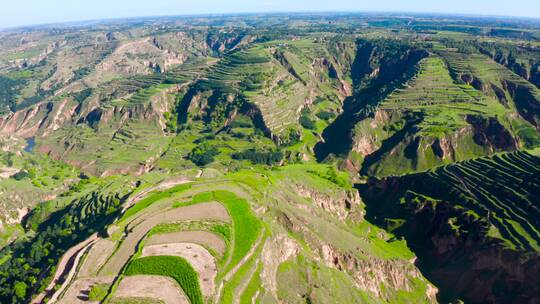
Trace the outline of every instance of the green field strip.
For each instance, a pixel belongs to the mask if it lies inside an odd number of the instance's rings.
[[[186,191],[191,188],[191,184],[182,184],[171,188],[167,190],[159,191],[154,191],[144,198],[139,201],[128,209],[126,211],[121,218],[118,223],[121,223],[132,217],[136,214],[145,209],[156,202],[163,199],[169,198],[176,194]]]
[[[183,258],[175,256],[150,256],[132,260],[128,265],[124,273],[126,276],[135,275],[156,275],[169,277],[175,280],[180,286],[189,299],[191,304],[203,304],[204,300],[199,283],[199,275],[193,268],[188,261]]]
[[[225,267],[223,273],[229,272],[250,250],[262,231],[262,224],[253,212],[247,200],[238,197],[233,193],[228,191],[218,190],[217,191],[205,192],[195,194],[190,201],[176,204],[172,207],[178,207],[206,202],[215,201],[222,203],[228,211],[233,221],[233,250],[230,256],[230,259]]]
[[[239,297],[238,290],[239,285],[245,280],[250,280],[252,276],[257,270],[259,258],[265,243],[266,237],[263,238],[253,253],[248,260],[243,263],[232,276],[231,278],[224,283],[223,290],[222,294],[220,298],[220,303],[225,303],[227,304],[236,302],[234,300]]]
[[[260,260],[256,269],[249,281],[240,298],[240,304],[252,304],[255,299],[256,294],[262,289],[261,273],[263,268],[263,264]]]

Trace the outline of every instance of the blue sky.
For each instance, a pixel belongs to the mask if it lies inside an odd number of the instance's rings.
[[[113,18],[126,17],[170,15],[195,14],[205,14],[290,11],[390,11],[458,13],[492,15],[540,17],[540,0],[368,0],[271,0],[124,0],[3,0],[0,11],[0,27],[8,27],[24,25]]]

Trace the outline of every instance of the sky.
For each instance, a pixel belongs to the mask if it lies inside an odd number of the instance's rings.
[[[462,14],[498,15],[509,16],[532,17],[540,18],[540,0],[367,0],[231,0],[3,0],[0,7],[0,28],[40,24],[115,18],[172,15],[245,13],[256,12],[293,12],[297,11],[306,12],[318,11],[363,12],[367,11],[388,12],[416,12]]]

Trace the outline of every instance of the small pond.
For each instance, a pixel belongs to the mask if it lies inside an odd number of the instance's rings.
[[[31,138],[27,138],[26,141],[27,144],[25,148],[24,149],[25,152],[32,152],[34,147],[36,143],[35,142],[35,138],[33,137],[29,137]]]

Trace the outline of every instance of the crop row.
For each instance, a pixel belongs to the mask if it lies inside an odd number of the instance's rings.
[[[429,174],[440,182],[446,183],[450,186],[452,195],[462,198],[467,207],[487,217],[499,230],[502,235],[518,248],[528,250],[535,248],[540,248],[540,207],[537,200],[540,194],[538,190],[540,185],[540,158],[525,152],[520,151],[511,153],[500,154],[489,158],[481,158],[443,167]]]
[[[188,261],[183,258],[175,256],[150,256],[137,259],[131,261],[126,270],[124,275],[156,275],[169,277],[174,279],[181,287],[189,299],[191,304],[204,304],[203,297],[199,283],[199,278],[198,274],[189,263]]]
[[[237,197],[234,193],[226,191],[202,192],[194,196],[191,201],[175,205],[178,207],[206,202],[215,201],[222,203],[227,209],[233,221],[233,240],[234,246],[232,254],[224,273],[233,268],[250,250],[260,234],[262,227],[261,223],[253,213],[248,202],[244,199]]]

